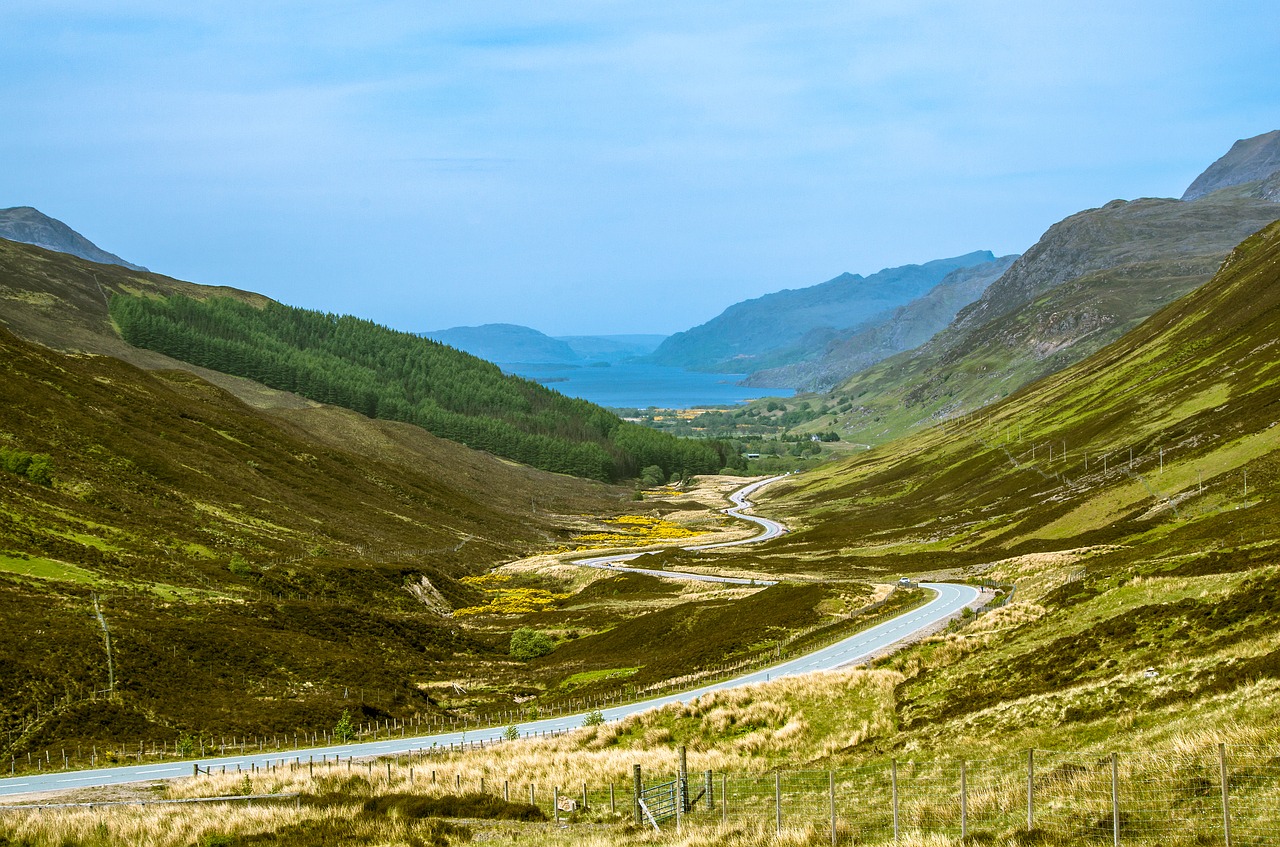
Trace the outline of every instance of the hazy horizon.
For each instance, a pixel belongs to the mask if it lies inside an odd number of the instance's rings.
[[[16,0],[0,9],[6,42],[0,149],[11,165],[0,178],[0,206],[32,205],[128,260],[191,281],[252,289],[292,305],[355,314],[410,332],[511,322],[552,335],[669,335],[707,321],[735,302],[779,290],[987,248],[998,255],[1023,252],[1056,220],[1119,197],[1176,196],[1236,140],[1278,128],[1280,94],[1273,74],[1280,44],[1271,5],[1248,1],[1225,9],[1191,3],[1067,4],[818,3],[700,8],[676,5],[376,3],[210,4],[190,8],[151,0],[124,0],[106,9],[83,0]]]

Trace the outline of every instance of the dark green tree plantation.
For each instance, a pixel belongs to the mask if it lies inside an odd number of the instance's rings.
[[[199,300],[179,295],[161,298],[116,295],[110,302],[111,315],[125,341],[192,364],[243,377],[320,402],[345,407],[370,417],[416,424],[438,436],[549,471],[605,481],[635,478],[645,466],[658,465],[666,476],[716,472],[742,462],[734,445],[702,439],[684,439],[626,422],[602,407],[556,393],[533,381],[505,374],[495,365],[436,342],[360,319],[270,303],[262,309],[228,297]]]

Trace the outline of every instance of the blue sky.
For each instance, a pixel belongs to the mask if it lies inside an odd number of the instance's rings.
[[[856,273],[983,249],[1021,253],[1058,219],[1118,197],[1175,196],[1236,139],[1280,128],[1280,28],[1269,2],[820,2],[697,4],[658,2],[223,2],[8,0],[0,7],[0,206],[31,205],[64,221],[106,249],[181,279],[253,289],[290,304],[358,315],[411,331],[493,322],[523,323],[553,334],[672,332],[706,321],[737,300]]]

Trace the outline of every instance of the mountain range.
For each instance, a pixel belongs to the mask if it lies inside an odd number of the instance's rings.
[[[745,385],[831,392],[837,404],[853,397],[872,397],[863,411],[873,424],[884,421],[886,410],[875,398],[906,407],[911,420],[890,412],[898,420],[883,430],[854,427],[860,438],[883,437],[926,420],[928,415],[984,403],[1098,349],[1169,301],[1205,282],[1225,253],[1241,239],[1277,216],[1275,203],[1280,200],[1280,130],[1238,141],[1190,185],[1180,201],[1153,199],[1113,202],[1075,215],[1052,227],[1023,257],[973,254],[952,261],[962,266],[914,291],[909,302],[862,317],[861,324],[835,318],[840,309],[832,306],[826,318],[814,306],[836,291],[868,304],[894,296],[893,282],[917,266],[887,270],[863,280],[848,274],[812,288],[780,292],[730,306],[716,319],[667,339],[653,358],[688,368],[746,372]],[[942,375],[922,373],[934,356],[948,359]],[[920,386],[946,379],[948,390],[929,393]],[[907,400],[892,386],[899,380],[913,387]],[[976,382],[963,375],[975,367],[985,376]],[[925,396],[948,398],[930,409]],[[879,371],[872,366],[900,353]],[[872,286],[892,292],[866,295]]]
[[[756,371],[742,381],[747,385],[772,388],[792,388],[808,391],[826,391],[854,374],[898,352],[913,348],[927,341],[948,325],[961,308],[975,300],[1012,265],[1017,256],[1007,256],[950,272],[930,291],[891,312],[869,321],[862,328],[832,333],[824,345],[792,353],[801,360],[792,364]]]
[[[807,357],[811,349],[819,349],[840,331],[860,328],[935,288],[950,272],[996,261],[990,251],[978,251],[961,256],[882,270],[868,277],[846,273],[817,285],[799,289],[787,289],[735,304],[710,321],[667,338],[649,358],[654,363],[696,370],[729,373],[749,373],[769,367],[779,367]]]
[[[422,336],[486,360],[501,364],[578,364],[611,363],[644,356],[653,352],[666,336],[659,335],[619,335],[551,337],[533,328],[510,324],[488,324],[479,326],[462,326],[422,333]]]

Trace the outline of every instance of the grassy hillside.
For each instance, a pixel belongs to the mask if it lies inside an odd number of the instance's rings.
[[[87,755],[92,745],[330,729],[345,708],[359,720],[493,710],[520,694],[555,699],[605,684],[614,665],[579,647],[526,666],[507,655],[512,630],[531,625],[572,646],[605,637],[619,625],[660,633],[677,606],[697,656],[670,656],[665,641],[625,657],[643,685],[710,666],[759,646],[739,618],[726,630],[727,609],[754,590],[687,590],[649,578],[619,602],[616,589],[591,587],[605,573],[555,565],[527,570],[492,591],[487,571],[530,554],[581,547],[581,538],[613,528],[596,520],[632,508],[632,491],[539,471],[433,436],[419,426],[378,419],[132,346],[121,340],[107,310],[109,301],[173,305],[206,324],[183,340],[194,347],[252,338],[304,373],[339,374],[370,365],[318,337],[333,334],[371,359],[410,344],[405,360],[431,373],[426,386],[407,381],[399,390],[447,392],[479,372],[479,402],[568,403],[587,422],[608,418],[603,411],[503,377],[491,366],[460,354],[362,322],[287,309],[250,293],[204,287],[0,240],[0,320],[20,334],[0,333],[0,601],[10,623],[0,641],[0,718],[10,754],[69,747]],[[701,503],[696,493],[645,502],[640,523],[668,515],[675,539],[727,529],[722,490]],[[772,635],[781,638],[825,619],[829,591],[809,592],[768,612]],[[616,450],[676,444],[670,436],[623,427],[614,434]],[[291,321],[307,343],[286,345],[270,331]]]
[[[932,427],[845,464],[828,466],[774,488],[768,508],[805,527],[770,545],[779,569],[795,570],[807,562],[835,576],[916,573],[989,580],[1017,591],[1008,609],[887,663],[905,677],[894,693],[897,729],[845,752],[854,759],[897,751],[952,751],[976,757],[1032,746],[1096,750],[1193,739],[1279,743],[1265,698],[1280,688],[1280,543],[1276,540],[1280,395],[1280,224],[1273,224],[1238,246],[1211,283],[1164,309],[1119,342],[974,416]],[[1257,720],[1273,729],[1260,735],[1242,727]]]

